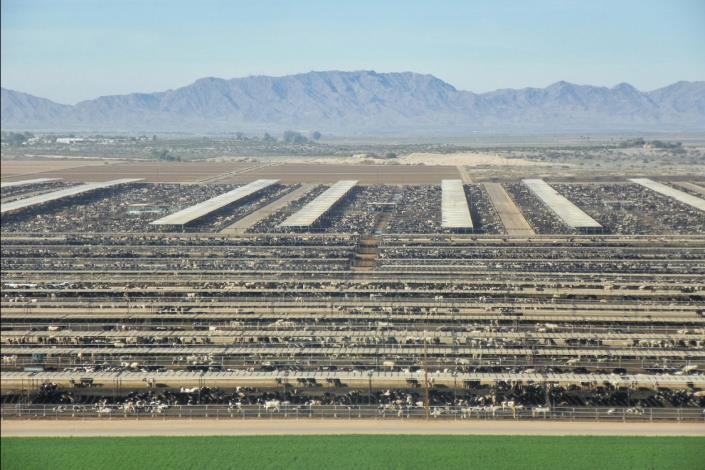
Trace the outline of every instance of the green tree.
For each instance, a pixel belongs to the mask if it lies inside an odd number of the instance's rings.
[[[295,131],[288,130],[283,133],[283,141],[288,144],[303,144],[310,143],[308,139],[300,133]]]

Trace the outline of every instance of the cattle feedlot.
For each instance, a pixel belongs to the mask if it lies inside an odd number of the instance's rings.
[[[183,469],[240,466],[305,468],[430,467],[467,468],[467,462],[494,468],[699,468],[705,424],[705,212],[700,204],[703,181],[633,180],[588,181],[516,180],[476,184],[420,171],[414,184],[379,184],[363,174],[332,180],[324,167],[322,181],[292,181],[292,175],[242,173],[235,182],[202,165],[203,182],[165,182],[135,168],[110,165],[100,179],[16,176],[2,188],[1,408],[3,469],[25,468],[142,468],[147,460]],[[512,434],[508,436],[464,436],[451,434]],[[280,434],[316,435],[315,439]]]
[[[119,172],[111,178],[107,167],[101,184],[47,178],[2,186],[2,420],[104,420],[205,419],[241,421],[256,420],[363,420],[635,422],[705,423],[705,215],[697,178],[685,185],[647,179],[565,182],[537,179],[470,185],[451,178],[437,183],[381,185],[352,180],[297,183],[279,179],[272,168],[266,178],[233,183],[162,183]]]

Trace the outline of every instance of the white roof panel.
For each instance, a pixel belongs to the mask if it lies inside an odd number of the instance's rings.
[[[210,213],[244,198],[252,195],[278,182],[279,180],[260,179],[222,194],[169,215],[151,222],[152,225],[184,225],[203,217]]]
[[[544,181],[540,179],[524,179],[523,183],[553,211],[564,223],[573,228],[599,228],[603,226],[559,193],[552,187]]]
[[[44,204],[48,202],[54,201],[82,194],[91,192],[95,190],[102,189],[118,185],[142,181],[142,178],[126,178],[97,183],[88,183],[64,189],[43,194],[15,201],[2,205],[1,212],[2,214]]]
[[[4,182],[0,183],[0,188],[14,187],[21,186],[32,185],[61,180],[61,178],[38,178],[34,179],[24,180],[19,181],[9,182]]]
[[[462,180],[442,180],[441,184],[442,192],[442,228],[461,228],[472,229],[473,225],[468,204],[463,185]]]
[[[646,178],[632,178],[628,181],[638,184],[663,195],[670,197],[675,200],[705,212],[705,199],[700,198],[669,186]]]
[[[279,225],[283,227],[308,227],[314,224],[357,184],[357,180],[341,180],[334,184],[321,194],[298,211],[289,217]]]

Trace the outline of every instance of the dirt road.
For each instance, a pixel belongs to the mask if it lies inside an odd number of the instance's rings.
[[[342,434],[449,434],[470,435],[474,434],[495,435],[604,435],[665,436],[671,435],[688,436],[705,436],[705,423],[623,423],[506,421],[450,421],[350,420],[233,420],[74,420],[6,420],[2,422],[2,436],[133,436],[156,435],[170,436],[183,435],[276,435],[295,434],[299,435]]]
[[[497,211],[508,235],[529,236],[536,234],[531,226],[524,217],[521,211],[516,205],[504,188],[498,183],[484,183],[485,187],[494,207]]]
[[[683,188],[688,189],[697,193],[703,196],[705,196],[705,187],[694,183],[688,182],[675,182],[674,184]]]
[[[227,234],[241,234],[246,232],[250,228],[258,223],[286,206],[292,202],[302,197],[314,189],[317,185],[311,183],[303,185],[299,188],[283,196],[269,204],[253,212],[220,231]]]

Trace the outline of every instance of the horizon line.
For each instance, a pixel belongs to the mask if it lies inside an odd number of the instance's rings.
[[[529,86],[514,88],[510,87],[498,88],[482,92],[461,89],[449,82],[440,78],[433,74],[409,71],[387,72],[378,72],[372,69],[346,70],[330,69],[332,70],[311,70],[307,72],[279,75],[254,74],[227,78],[212,76],[206,76],[198,78],[185,85],[173,88],[151,91],[138,91],[127,93],[118,93],[99,95],[95,97],[80,100],[72,104],[58,101],[50,98],[23,91],[0,84],[2,89],[50,101],[55,104],[74,107],[80,103],[108,97],[139,95],[148,95],[171,92],[191,86],[202,80],[219,80],[224,81],[241,80],[253,78],[272,78],[276,79],[314,74],[337,73],[345,74],[368,73],[379,75],[397,75],[408,74],[431,77],[453,87],[456,91],[481,95],[489,94],[500,91],[544,90],[553,86],[561,84],[584,87],[602,88],[612,90],[621,86],[626,85],[642,93],[651,93],[681,83],[698,83],[705,82],[705,80],[680,80],[649,90],[642,90],[628,82],[622,81],[611,86],[605,85],[596,85],[585,83],[578,83],[562,80],[554,81],[543,87]]]

